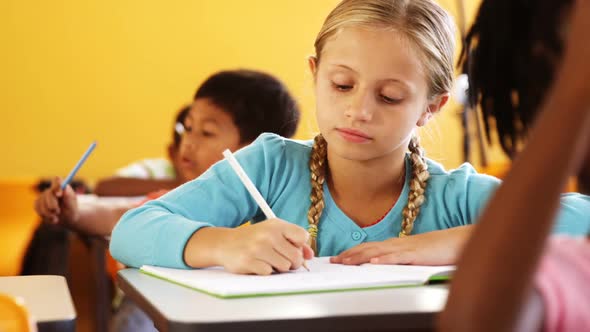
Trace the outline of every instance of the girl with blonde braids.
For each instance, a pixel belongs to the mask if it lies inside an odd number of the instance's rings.
[[[111,254],[130,267],[146,264],[182,268],[221,266],[232,272],[265,275],[277,271],[297,269],[312,256],[333,256],[332,263],[355,264],[370,262],[383,263],[452,264],[469,234],[480,210],[499,183],[495,178],[477,174],[469,164],[447,173],[441,165],[426,159],[415,135],[416,128],[423,126],[446,104],[453,79],[454,30],[452,20],[444,10],[432,0],[343,0],[328,16],[315,42],[316,54],[308,60],[315,84],[317,117],[320,133],[311,141],[296,141],[265,133],[253,143],[237,152],[236,157],[278,218],[267,220],[227,162],[220,161],[198,178],[155,200],[125,214],[115,228],[111,240]],[[574,222],[581,219],[574,202],[566,202],[556,232],[575,233],[586,231],[589,225]],[[251,227],[236,227],[248,220],[254,220]]]

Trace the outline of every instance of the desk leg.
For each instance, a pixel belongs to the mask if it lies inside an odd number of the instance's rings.
[[[107,243],[102,239],[92,238],[94,239],[90,239],[90,249],[93,257],[95,276],[95,286],[97,299],[96,306],[96,332],[107,332],[109,325],[111,313],[111,284],[106,269],[106,260],[105,256],[107,248]]]

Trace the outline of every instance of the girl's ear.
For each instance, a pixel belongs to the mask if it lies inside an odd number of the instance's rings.
[[[317,71],[317,58],[314,56],[309,56],[308,59],[308,64],[311,72],[314,78],[314,82],[316,77]]]
[[[432,99],[427,106],[427,108],[422,114],[418,120],[416,124],[417,126],[421,127],[426,125],[432,117],[432,115],[440,111],[444,105],[448,102],[449,98],[449,93],[446,93],[439,95]]]

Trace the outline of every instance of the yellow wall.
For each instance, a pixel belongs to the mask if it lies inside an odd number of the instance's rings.
[[[0,177],[17,177],[66,175],[92,139],[98,140],[99,146],[80,173],[82,177],[93,179],[111,174],[114,169],[139,158],[161,156],[168,141],[173,115],[183,102],[189,101],[196,88],[209,74],[221,69],[245,67],[269,71],[284,80],[299,100],[305,113],[298,134],[299,138],[309,138],[315,127],[311,82],[306,65],[306,56],[312,53],[312,44],[324,18],[337,0],[239,0],[217,1],[194,0],[174,1],[86,1],[64,0],[53,1],[3,0],[0,5],[0,109],[2,113],[0,129],[1,154]],[[461,135],[455,105],[450,105],[438,119],[425,139],[428,154],[449,167],[457,166],[461,161]],[[454,14],[456,1],[447,0],[440,2]],[[467,11],[473,14],[477,0],[468,0]]]

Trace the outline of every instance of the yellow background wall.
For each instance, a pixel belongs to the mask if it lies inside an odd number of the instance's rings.
[[[329,10],[335,6],[337,0],[239,0],[217,1],[212,0],[156,1],[85,1],[63,0],[52,1],[2,0],[0,5],[0,111],[1,177],[22,177],[60,175],[65,176],[92,139],[98,140],[98,147],[79,175],[90,180],[109,175],[116,168],[139,158],[163,156],[170,134],[173,116],[179,107],[190,100],[198,85],[209,75],[217,70],[244,67],[269,71],[285,81],[305,112],[297,136],[308,139],[315,129],[314,106],[311,80],[307,70],[306,57],[312,53],[315,36]],[[456,105],[450,104],[423,139],[429,155],[451,168],[461,163],[461,136]],[[476,8],[478,0],[467,0],[466,7],[470,19]],[[451,13],[456,14],[456,0],[440,1]]]

